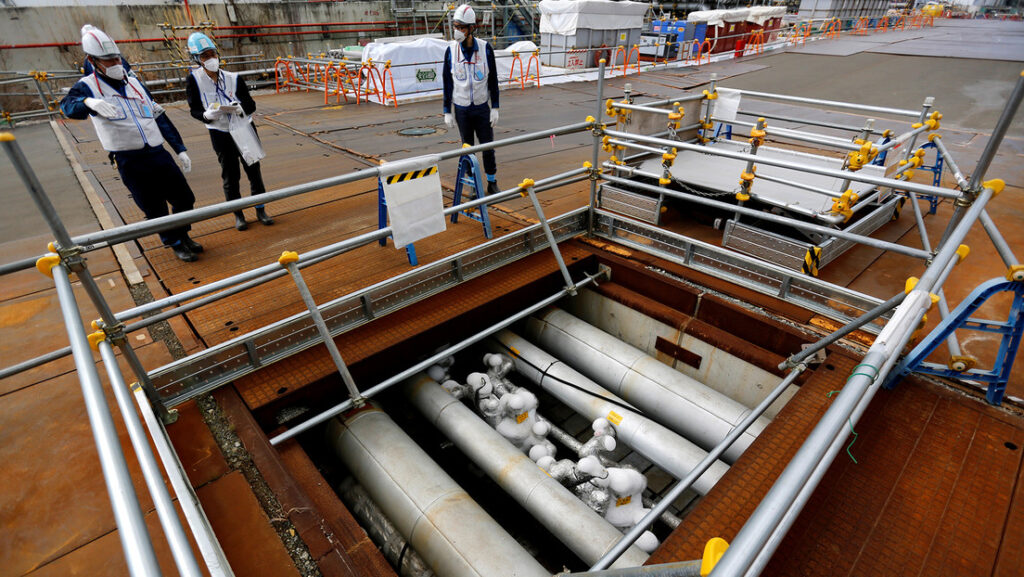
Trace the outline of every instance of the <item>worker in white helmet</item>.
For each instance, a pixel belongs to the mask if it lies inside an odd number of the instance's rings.
[[[148,219],[169,215],[168,204],[175,214],[193,209],[195,197],[182,172],[163,146],[165,140],[176,153],[185,172],[190,172],[191,162],[181,137],[163,109],[135,76],[127,74],[118,47],[108,35],[91,25],[82,27],[82,47],[93,70],[78,81],[61,102],[61,111],[70,119],[91,119],[101,144],[117,167],[123,183],[129,189],[132,198]],[[159,232],[161,240],[172,249],[178,258],[187,262],[195,261],[204,248],[188,236],[189,226]]]
[[[257,107],[245,83],[238,74],[221,69],[217,47],[206,34],[195,32],[187,39],[188,51],[198,67],[193,69],[186,79],[186,97],[192,117],[205,123],[209,133],[212,145],[222,169],[221,174],[225,199],[229,201],[240,198],[240,163],[245,172],[250,186],[250,193],[253,197],[266,191],[259,162],[260,154],[242,154],[235,140],[239,130],[251,131],[250,136],[258,140],[251,116]],[[275,222],[267,213],[263,204],[255,207],[257,219],[264,225],[271,225]],[[243,212],[238,210],[235,214],[235,228],[240,231],[248,228]]]
[[[473,146],[477,138],[481,144],[493,141],[493,129],[498,122],[499,94],[498,79],[493,47],[485,41],[474,37],[476,18],[474,10],[464,3],[455,10],[453,19],[454,39],[446,51],[443,68],[443,110],[445,123],[451,129],[457,122],[462,141]],[[496,164],[494,150],[483,151],[484,170],[486,174],[488,195],[497,194],[499,190],[496,181]]]

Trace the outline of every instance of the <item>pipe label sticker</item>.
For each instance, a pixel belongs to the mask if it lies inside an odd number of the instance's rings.
[[[617,507],[627,505],[631,502],[631,496],[626,496],[616,499],[615,507],[616,506]]]
[[[524,421],[529,418],[529,412],[527,411],[516,416],[516,424],[520,424]]]
[[[623,417],[617,413],[613,411],[609,411],[607,418],[608,421],[617,426],[621,424]]]

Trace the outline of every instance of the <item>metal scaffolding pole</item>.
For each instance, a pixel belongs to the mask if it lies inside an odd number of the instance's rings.
[[[161,470],[150,447],[146,432],[132,402],[131,395],[121,373],[111,344],[106,340],[104,334],[98,334],[105,339],[97,343],[117,404],[125,423],[127,431],[160,522],[180,574],[184,577],[200,577],[202,573],[195,559],[187,536],[181,524],[170,495],[164,482]],[[173,473],[168,470],[168,477]]]
[[[77,372],[100,463],[129,571],[133,577],[160,576],[161,572],[128,469],[115,426],[79,315],[78,306],[67,270],[53,254],[50,263],[46,265],[54,280],[65,326],[70,341]]]

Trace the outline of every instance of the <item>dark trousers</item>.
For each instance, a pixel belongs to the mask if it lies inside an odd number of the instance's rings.
[[[222,169],[221,174],[225,199],[229,201],[240,198],[240,165],[244,170],[250,185],[250,192],[253,196],[264,193],[266,189],[263,181],[259,162],[249,165],[244,162],[230,133],[217,130],[209,130],[212,145]]]
[[[455,120],[458,126],[463,142],[471,145],[475,145],[474,136],[483,144],[494,141],[493,130],[490,124],[490,108],[486,103],[467,107],[453,106]],[[482,153],[485,173],[489,175],[496,175],[496,165],[495,154],[493,150],[487,150]]]
[[[114,152],[113,156],[123,182],[130,192],[132,198],[148,219],[158,218],[169,214],[168,203],[175,214],[193,209],[195,199],[187,181],[171,155],[163,146],[155,147],[146,147],[139,150]],[[158,233],[165,245],[176,245],[187,233],[191,226],[187,226]]]

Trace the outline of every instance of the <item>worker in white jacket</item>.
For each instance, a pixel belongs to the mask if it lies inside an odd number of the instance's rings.
[[[470,6],[463,4],[455,10],[453,18],[454,38],[445,53],[443,69],[443,105],[444,121],[450,129],[457,123],[463,143],[473,145],[476,137],[481,144],[493,141],[493,130],[499,119],[499,87],[493,47],[482,39],[475,38],[473,33],[476,26],[475,12]],[[494,150],[483,151],[483,160],[487,181],[487,195],[499,193],[496,181],[496,164]]]
[[[264,155],[251,118],[256,106],[243,79],[238,74],[221,69],[219,64],[219,53],[213,41],[205,34],[197,32],[190,35],[187,43],[190,54],[197,65],[186,79],[186,97],[192,117],[205,123],[209,133],[212,145],[222,169],[221,173],[225,199],[229,201],[240,198],[240,163],[250,184],[250,194],[254,196],[266,192],[259,161]],[[263,225],[270,225],[274,222],[262,204],[255,207],[257,218]],[[240,231],[248,228],[243,212],[238,210],[235,214],[235,228]]]
[[[61,111],[70,119],[91,119],[101,144],[116,165],[122,181],[147,219],[169,215],[168,204],[174,213],[190,210],[194,207],[195,197],[185,177],[163,145],[165,140],[176,153],[185,173],[191,171],[191,162],[181,137],[161,106],[154,101],[145,86],[133,75],[127,73],[118,47],[107,34],[91,25],[82,27],[82,47],[93,70],[75,83],[61,103]],[[204,248],[188,236],[189,225],[158,233],[164,244],[172,248],[177,258],[187,262],[195,261]]]

